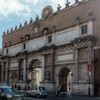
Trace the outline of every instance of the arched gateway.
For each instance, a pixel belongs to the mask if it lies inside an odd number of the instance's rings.
[[[38,59],[34,59],[36,60],[32,60],[30,64],[28,75],[28,80],[30,80],[30,85],[33,86],[40,86],[41,78],[42,74],[42,70],[41,63]]]
[[[70,70],[67,68],[66,67],[62,68],[59,72],[59,85],[63,85],[63,89],[64,91],[68,91],[69,89],[69,82],[70,82],[69,78],[70,74]]]
[[[17,82],[18,80],[18,75],[16,71],[13,71],[10,78],[11,84],[13,84]]]

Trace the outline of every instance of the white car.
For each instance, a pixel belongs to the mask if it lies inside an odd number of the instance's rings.
[[[41,87],[34,87],[30,90],[27,91],[27,96],[31,96],[39,98],[42,97],[47,97],[47,93],[45,89],[46,88],[39,86]]]

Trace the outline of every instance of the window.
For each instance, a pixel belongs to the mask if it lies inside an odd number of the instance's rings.
[[[27,49],[26,48],[26,43],[23,43],[23,50]]]
[[[82,27],[81,25],[81,33],[82,35],[87,34],[87,25],[83,25]]]
[[[52,36],[50,36],[52,35],[48,36],[48,43],[52,43]]]

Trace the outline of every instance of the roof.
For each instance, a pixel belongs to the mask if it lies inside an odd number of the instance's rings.
[[[0,88],[11,88],[11,86],[7,86],[1,85]]]

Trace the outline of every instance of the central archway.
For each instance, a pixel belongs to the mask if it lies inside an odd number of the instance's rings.
[[[65,91],[69,90],[67,88],[67,81],[68,75],[70,71],[68,68],[65,67],[61,69],[59,73],[59,85],[63,85],[63,90]]]
[[[33,60],[32,60],[30,64],[29,69],[30,69],[28,75],[28,79],[31,80],[31,84],[30,82],[31,86],[40,86],[40,83],[42,79],[41,77],[42,75],[42,71],[41,62],[37,59]]]

